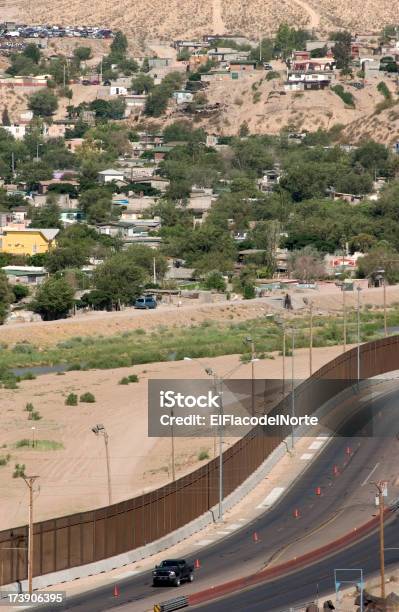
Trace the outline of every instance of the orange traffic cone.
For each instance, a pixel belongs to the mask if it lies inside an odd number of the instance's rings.
[[[120,593],[120,590],[118,585],[115,585],[114,587],[114,591],[113,593],[114,597],[119,597]]]
[[[300,512],[298,508],[296,508],[293,513],[294,518],[299,518],[300,516]]]
[[[254,532],[253,534],[253,538],[252,538],[254,543],[258,543],[260,541],[257,532]]]
[[[194,564],[194,568],[197,569],[199,569],[201,567],[199,559],[196,559]]]

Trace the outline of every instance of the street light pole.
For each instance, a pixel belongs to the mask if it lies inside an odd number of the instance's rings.
[[[33,521],[33,487],[34,483],[38,476],[23,476],[24,480],[29,490],[29,514],[28,537],[28,592],[32,593],[33,572],[34,554],[34,544]]]
[[[218,518],[219,522],[223,522],[223,423],[222,425],[223,417],[223,394],[222,387],[223,381],[219,377],[218,382],[219,386],[220,404],[220,413],[219,436],[219,507]]]
[[[376,487],[378,491],[379,509],[379,532],[380,554],[380,569],[381,591],[381,597],[384,601],[385,597],[385,565],[384,542],[384,492],[381,483],[374,482],[370,484],[372,484]]]
[[[347,336],[347,322],[346,301],[346,295],[345,284],[342,285],[343,301],[343,306],[342,304],[343,310],[343,350],[344,354],[346,352]]]
[[[292,352],[291,375],[291,416],[295,418],[295,396],[294,387],[295,389],[294,380],[294,362],[295,340],[295,330],[296,329],[292,328]],[[292,449],[294,449],[294,426],[292,423]]]
[[[172,471],[172,480],[174,483],[175,479],[175,450],[174,437],[174,433],[173,416],[173,408],[171,408],[171,451]]]
[[[255,363],[255,345],[254,341],[252,337],[247,337],[244,342],[249,344],[251,348],[251,413],[253,417],[255,414],[255,369],[254,371]]]
[[[310,376],[312,376],[312,359],[313,339],[313,303],[311,300],[309,304],[310,316],[310,327],[309,348],[309,368]]]
[[[384,318],[384,334],[386,338],[388,334],[387,331],[387,317],[386,298],[386,279],[384,275],[383,282],[383,298]]]
[[[361,289],[358,285],[357,288],[357,377],[358,383],[360,380],[360,326],[360,295]]]
[[[97,436],[102,435],[104,440],[106,457],[107,478],[108,496],[108,502],[110,506],[112,503],[112,492],[111,481],[110,462],[108,442],[109,442],[109,436],[103,424],[98,424],[92,428],[93,433]]]

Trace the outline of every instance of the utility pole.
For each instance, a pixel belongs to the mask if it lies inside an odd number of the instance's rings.
[[[384,544],[384,493],[383,484],[374,482],[370,484],[372,484],[377,488],[378,492],[379,516],[379,533],[380,555],[380,569],[381,591],[381,598],[385,601],[385,567]]]
[[[156,260],[154,256],[153,261],[153,280],[154,286],[157,282],[156,269]]]
[[[255,348],[254,342],[255,341],[251,340],[251,408],[252,416],[256,415],[255,414],[255,374],[254,370]]]
[[[310,376],[312,376],[312,359],[313,339],[313,303],[311,300],[309,304],[310,316],[310,327],[309,348],[309,368]]]
[[[28,537],[28,592],[32,593],[33,570],[34,556],[34,544],[33,521],[33,486],[38,476],[23,476],[24,480],[29,490],[29,514]]]

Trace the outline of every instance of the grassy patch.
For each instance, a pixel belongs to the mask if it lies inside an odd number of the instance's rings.
[[[331,86],[331,90],[339,96],[346,105],[355,108],[355,101],[354,97],[351,92],[346,91],[342,85],[338,84],[332,87]]]
[[[33,441],[29,439],[22,439],[15,442],[14,446],[16,449],[21,448],[32,449],[44,451],[59,450],[64,448],[64,445],[60,442],[52,440],[45,440],[47,439],[39,440],[35,440],[34,447],[33,446]]]
[[[18,379],[7,372],[7,368],[41,365],[66,364],[84,364],[84,369],[106,369],[158,362],[181,360],[185,357],[204,358],[232,354],[242,354],[244,349],[243,340],[248,336],[253,336],[257,353],[266,355],[282,349],[282,330],[273,320],[255,319],[235,323],[226,318],[224,322],[205,321],[199,325],[182,328],[169,328],[170,333],[166,333],[164,329],[147,334],[136,331],[128,336],[121,334],[105,337],[96,336],[86,343],[79,339],[71,339],[68,343],[68,348],[58,346],[45,348],[41,351],[28,354],[16,353],[11,349],[3,349],[0,353],[0,380],[4,383],[11,381],[17,386]],[[330,346],[341,343],[343,322],[342,317],[314,316],[314,346]],[[379,331],[383,326],[383,311],[363,309],[361,316],[361,326],[362,340],[378,337]],[[304,330],[298,338],[297,348],[308,346],[309,337],[308,333],[309,319],[305,317],[295,321],[295,326]],[[388,326],[399,326],[399,304],[388,309]],[[354,336],[356,332],[356,312],[348,314],[348,334]],[[120,383],[136,382],[136,374],[124,377],[128,380]],[[74,394],[70,394],[66,400],[66,405],[77,405],[78,397],[75,403],[70,403]],[[289,348],[289,339],[287,339],[287,351]]]

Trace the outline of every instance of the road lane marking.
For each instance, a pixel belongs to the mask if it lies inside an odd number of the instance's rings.
[[[228,535],[231,533],[228,531],[217,531],[216,534],[219,535]]]
[[[319,450],[323,445],[326,441],[326,438],[322,439],[324,440],[316,440],[307,448],[310,450]]]
[[[361,485],[362,487],[366,485],[367,484],[369,479],[373,474],[380,464],[379,462],[378,462],[371,471]]]
[[[257,509],[270,507],[270,506],[274,504],[277,499],[281,496],[285,489],[285,487],[275,487],[263,501],[257,507]]]
[[[313,453],[305,453],[301,455],[300,460],[304,460],[306,461],[311,459],[315,456],[314,455]]]
[[[196,546],[206,546],[214,542],[214,540],[212,539],[204,539],[195,543]]]

